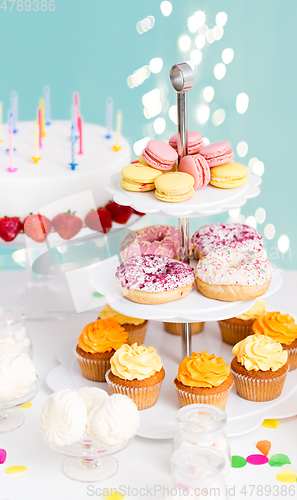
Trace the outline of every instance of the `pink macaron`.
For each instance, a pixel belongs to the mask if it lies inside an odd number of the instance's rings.
[[[197,154],[204,145],[201,134],[199,132],[193,131],[189,131],[188,134],[188,155]],[[181,153],[180,148],[180,142],[178,145],[178,134],[174,134],[169,140],[169,145],[175,149],[178,153],[179,158],[181,156],[180,153]]]
[[[161,141],[153,140],[148,142],[148,143],[142,154],[143,159],[147,162],[148,165],[162,171],[167,171],[172,169],[178,158],[177,152],[169,145]]]
[[[182,172],[187,173],[194,177],[195,181],[194,188],[196,190],[206,185],[210,182],[210,168],[205,158],[199,154],[194,155],[188,155],[182,158],[179,164],[179,171]]]
[[[215,142],[217,143],[210,144],[201,148],[199,153],[206,159],[210,167],[221,165],[230,162],[234,158],[234,154],[231,149],[231,144],[227,141]]]

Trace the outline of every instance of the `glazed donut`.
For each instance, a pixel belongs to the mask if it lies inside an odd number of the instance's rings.
[[[142,304],[159,304],[178,300],[185,297],[193,288],[195,279],[194,272],[190,265],[167,257],[151,255],[145,256],[135,256],[122,263],[118,268],[115,275],[120,289],[124,296],[130,300]]]
[[[249,226],[237,223],[216,223],[218,224],[204,225],[193,234],[192,241],[196,258],[201,258],[214,250],[224,247],[231,247],[240,250],[247,250],[258,253],[262,253],[264,244],[262,235],[255,229]]]
[[[172,258],[178,257],[179,253],[179,241],[178,228],[173,226],[161,225],[155,225],[153,226],[149,226],[135,231],[136,235],[135,238],[133,233],[129,233],[122,242],[121,247],[121,254],[124,261],[136,255],[157,255]]]
[[[195,269],[195,274],[197,287],[200,292],[207,297],[218,300],[227,301],[239,301],[246,300],[258,297],[264,294],[268,290],[273,272],[273,268],[269,261],[257,253],[249,251],[242,251],[232,248],[225,247],[219,250],[215,250],[211,252],[206,256],[200,259]]]

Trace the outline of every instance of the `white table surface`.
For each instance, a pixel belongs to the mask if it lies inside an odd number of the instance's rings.
[[[33,360],[40,379],[40,390],[30,409],[23,409],[26,419],[25,424],[20,428],[12,432],[0,435],[0,447],[7,450],[6,464],[0,465],[0,500],[81,500],[89,498],[101,498],[100,493],[105,488],[119,488],[122,484],[126,489],[135,489],[126,495],[126,499],[140,499],[167,498],[166,495],[154,494],[154,488],[173,488],[170,474],[169,463],[173,440],[149,440],[137,437],[129,449],[134,458],[128,463],[120,462],[117,474],[108,480],[93,484],[89,489],[87,484],[75,482],[65,477],[61,470],[61,465],[66,458],[53,451],[46,446],[39,428],[39,417],[43,403],[50,394],[45,382],[47,372],[58,364],[55,355],[56,350],[73,336],[74,331],[79,335],[85,324],[96,319],[96,310],[76,314],[63,321],[34,322],[26,323],[33,342],[34,354]],[[278,429],[270,429],[263,427],[243,436],[230,439],[231,453],[235,455],[247,456],[258,452],[255,446],[259,440],[270,440],[272,445],[271,453],[285,453],[291,458],[292,466],[287,467],[297,467],[297,452],[296,445],[297,417],[281,420]],[[241,469],[232,469],[226,480],[228,488],[236,488],[230,491],[229,498],[244,499],[258,499],[266,495],[255,492],[251,495],[251,485],[276,485],[279,489],[279,495],[272,495],[267,498],[291,498],[288,485],[278,482],[275,478],[280,469],[269,465],[255,466],[248,464]],[[280,291],[269,299],[269,305],[297,317],[296,289],[297,285],[297,272],[283,272],[284,283]],[[15,291],[26,274],[16,271],[1,271],[0,302],[15,301]],[[5,469],[13,465],[22,465],[27,467],[28,471],[18,474],[5,475]],[[136,489],[152,487],[146,495]],[[247,485],[247,494],[240,493],[244,485]],[[297,489],[294,484],[295,492],[293,498],[297,496]],[[282,495],[280,489],[283,484],[284,490]]]

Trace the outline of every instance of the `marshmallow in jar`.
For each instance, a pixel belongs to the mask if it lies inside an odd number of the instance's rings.
[[[26,354],[30,357],[32,357],[32,349],[31,340],[27,333],[25,322],[26,316],[24,309],[17,305],[0,305],[0,341],[11,345]]]

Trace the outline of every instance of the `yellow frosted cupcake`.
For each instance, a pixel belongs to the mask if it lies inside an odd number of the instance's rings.
[[[230,345],[234,345],[245,338],[253,333],[253,325],[256,319],[264,313],[266,312],[266,305],[264,300],[261,299],[256,301],[253,307],[246,312],[233,318],[222,320],[218,322],[220,329],[223,341]]]
[[[135,343],[130,347],[127,343],[117,350],[110,360],[111,368],[106,374],[106,378],[111,394],[118,393],[126,395],[132,399],[136,404],[139,410],[147,409],[153,406],[157,401],[165,373],[160,357],[153,347],[140,346]]]
[[[128,334],[120,324],[116,320],[112,319],[102,320],[100,319],[95,322],[90,323],[84,327],[80,336],[75,350],[75,354],[81,369],[83,377],[96,382],[105,382],[105,372],[110,368],[110,359],[116,351],[118,349],[127,342]]]
[[[204,350],[201,354],[193,352],[191,356],[185,358],[180,364],[178,370],[178,374],[174,382],[181,407],[188,405],[197,403],[214,405],[219,407],[225,409],[228,396],[233,384],[232,376],[230,372],[230,367],[225,362],[222,357],[216,358],[214,354],[209,355]]]
[[[268,401],[275,399],[281,394],[288,370],[288,356],[287,351],[283,350],[282,345],[274,340],[262,334],[255,334],[247,337],[234,346],[232,352],[235,356],[231,363],[231,371],[237,391],[240,397],[248,400],[257,402]]]
[[[287,314],[282,314],[279,312],[267,312],[266,314],[262,314],[253,324],[253,329],[254,333],[259,333],[267,336],[281,344],[283,349],[288,352],[288,359],[289,371],[295,370],[297,367],[297,326],[293,317]]]
[[[131,345],[136,342],[139,346],[144,343],[145,337],[149,323],[148,320],[134,318],[126,316],[115,311],[114,311],[107,303],[105,307],[99,314],[99,319],[108,319],[112,318],[116,320],[129,334],[127,343]]]

